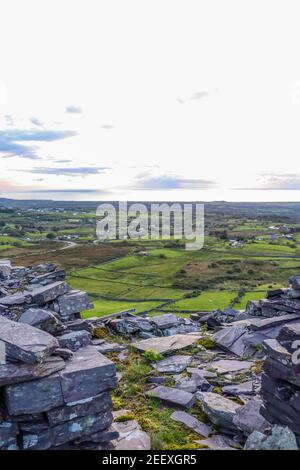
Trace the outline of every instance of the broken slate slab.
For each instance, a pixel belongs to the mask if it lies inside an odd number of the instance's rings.
[[[151,441],[149,435],[143,431],[141,427],[136,420],[131,420],[129,421],[121,422],[117,422],[113,423],[112,428],[119,434],[118,438],[112,441],[113,446],[114,450],[151,450]]]
[[[237,444],[235,444],[232,440],[227,439],[227,436],[224,436],[220,434],[216,434],[206,439],[199,441],[200,444],[204,445],[210,450],[219,450],[223,451],[224,450],[228,450],[232,451],[233,450],[238,450],[232,446]]]
[[[260,413],[260,409],[262,405],[262,401],[254,399],[248,401],[245,405],[240,407],[236,412],[233,418],[233,423],[247,436],[256,430],[263,433],[267,431],[271,426],[266,420]]]
[[[21,305],[25,303],[30,301],[30,296],[25,294],[26,293],[17,292],[17,293],[5,296],[0,299],[1,305],[6,306],[10,306]]]
[[[0,365],[0,386],[3,386],[32,380],[37,379],[48,376],[65,368],[65,364],[64,360],[59,357],[51,356],[47,358],[41,363],[37,364],[9,363]]]
[[[7,421],[0,421],[0,450],[4,450],[15,449],[17,448],[16,438],[19,431],[18,432],[18,427],[16,423],[14,423]]]
[[[96,351],[94,347],[90,346],[79,350],[75,352],[72,359],[66,363],[65,369],[42,379],[13,385],[8,385],[4,391],[4,401],[9,414],[13,416],[24,414],[31,414],[45,412],[51,409],[92,397],[116,385],[115,372],[115,365],[107,358]]]
[[[30,434],[24,433],[23,438],[23,446],[25,450],[44,450],[62,445],[68,442],[76,440],[88,440],[88,436],[104,430],[109,427],[112,421],[112,414],[110,410],[108,410],[93,416],[89,415],[78,418],[74,418],[73,420],[62,423],[44,430],[37,430],[37,432],[31,432]]]
[[[225,360],[220,360],[214,361],[209,364],[209,368],[210,367],[214,369],[220,374],[224,374],[238,372],[248,370],[253,366],[253,362],[247,361],[229,360],[223,359]]]
[[[236,427],[233,422],[233,419],[237,411],[241,406],[234,402],[222,396],[215,393],[209,392],[197,392],[196,395],[197,399],[199,399],[204,413],[207,415],[211,422],[219,427],[235,431]]]
[[[57,338],[59,342],[60,348],[67,348],[73,351],[75,351],[85,346],[91,345],[92,344],[91,337],[90,333],[85,330],[80,330],[82,331],[73,331],[69,332],[57,337]]]
[[[57,303],[58,307],[57,311],[62,319],[68,319],[72,314],[79,313],[85,310],[92,309],[93,306],[87,293],[82,291],[74,290],[66,294],[62,295],[57,299]]]
[[[112,405],[110,396],[107,392],[103,392],[97,396],[88,398],[65,406],[56,408],[48,411],[47,414],[48,421],[50,426],[54,426],[64,422],[73,420],[75,418],[79,418],[85,416],[89,416],[96,415],[107,410],[111,409]]]
[[[171,419],[177,422],[182,424],[191,429],[200,435],[204,437],[206,437],[210,436],[213,432],[211,427],[206,424],[201,422],[196,418],[183,411],[176,411],[171,415]]]
[[[195,401],[195,396],[191,393],[181,390],[174,388],[163,386],[159,386],[154,389],[150,390],[146,393],[147,396],[156,398],[164,402],[169,405],[180,406],[185,407],[183,408],[188,408],[192,407]]]
[[[184,319],[175,315],[170,313],[171,314],[164,314],[159,316],[155,316],[150,318],[150,322],[154,324],[157,328],[162,330],[165,329],[177,326],[184,323]]]
[[[152,350],[158,354],[162,354],[171,352],[183,349],[196,343],[200,339],[196,336],[190,335],[171,335],[173,336],[151,338],[144,340],[132,343],[134,348],[140,351],[147,351]]]
[[[4,342],[6,347],[6,354],[7,358],[12,359],[31,364],[37,363],[42,361],[54,351],[58,346],[58,341],[51,335],[39,329],[26,324],[12,321],[0,316],[0,340]]]
[[[252,380],[237,384],[229,385],[222,387],[222,391],[227,395],[238,397],[241,395],[252,395],[254,392],[253,382]]]
[[[251,319],[250,325],[250,329],[254,331],[258,331],[267,329],[268,328],[273,327],[290,322],[291,321],[299,319],[299,314],[285,314],[287,315],[283,315],[269,318],[261,319]]]
[[[124,351],[126,348],[126,346],[118,343],[112,343],[103,341],[105,342],[101,343],[103,344],[95,345],[98,352],[102,353],[103,354],[107,354],[113,352],[117,352]],[[94,345],[94,340],[93,343]]]
[[[20,323],[25,323],[48,332],[49,333],[54,335],[60,333],[64,330],[64,327],[58,318],[50,311],[45,309],[37,308],[30,308],[23,312],[19,320]]]
[[[48,302],[53,301],[53,300],[69,291],[68,285],[63,281],[59,281],[52,283],[45,286],[35,288],[27,292],[31,295],[33,302],[39,305],[43,305]]]
[[[154,363],[154,368],[161,373],[176,374],[183,372],[192,361],[192,356],[182,355],[174,355],[161,360],[155,364]]]

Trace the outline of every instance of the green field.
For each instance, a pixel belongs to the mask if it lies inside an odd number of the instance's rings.
[[[111,261],[72,272],[68,279],[73,288],[85,290],[95,297],[95,311],[84,312],[84,315],[103,315],[135,307],[137,314],[155,307],[158,313],[165,311],[182,312],[193,312],[203,310],[223,309],[229,306],[238,309],[244,309],[248,300],[263,298],[267,289],[278,287],[285,284],[289,275],[300,269],[300,258],[296,250],[285,244],[286,239],[282,245],[264,242],[246,244],[242,250],[233,250],[213,237],[208,237],[207,248],[199,251],[189,252],[182,249],[159,248],[148,250],[146,256],[135,254]],[[237,295],[241,287],[245,293],[237,300]],[[204,278],[208,287],[203,289],[201,282]],[[197,294],[197,283],[202,286]],[[222,253],[218,252],[222,247]]]

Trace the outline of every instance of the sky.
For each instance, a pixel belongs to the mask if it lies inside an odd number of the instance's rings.
[[[245,2],[238,0],[51,0],[1,0],[0,16],[0,197],[71,200],[157,200],[300,201],[300,34],[299,21],[300,5],[298,1],[256,0]]]

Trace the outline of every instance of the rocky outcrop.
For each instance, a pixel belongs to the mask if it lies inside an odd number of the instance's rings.
[[[80,320],[80,311],[91,307],[87,294],[77,291],[72,291],[64,281],[64,273],[50,263],[44,263],[34,268],[12,268],[9,262],[0,264],[0,287],[5,291],[0,300],[0,340],[2,355],[0,366],[0,449],[13,449],[36,450],[70,448],[75,449],[89,448],[100,449],[110,441],[118,437],[116,430],[111,428],[112,420],[112,405],[109,392],[117,383],[115,365],[97,350],[97,345],[93,344],[92,336],[97,326],[98,319]]]

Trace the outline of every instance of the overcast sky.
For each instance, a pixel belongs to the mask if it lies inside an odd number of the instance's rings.
[[[184,200],[300,200],[300,1],[248,0],[42,0],[1,0],[0,15],[0,197],[75,199]]]

